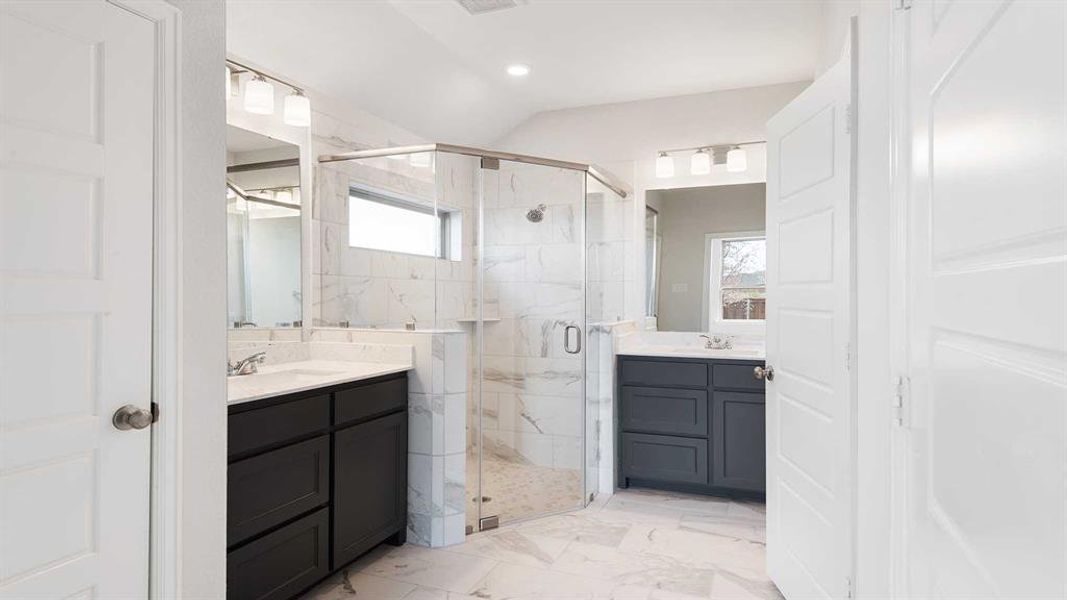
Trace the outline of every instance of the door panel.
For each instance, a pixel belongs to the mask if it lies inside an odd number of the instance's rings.
[[[584,474],[586,306],[585,297],[585,172],[506,160],[484,161],[480,170],[480,221],[478,277],[480,292],[479,319],[476,325],[476,386],[480,412],[477,447],[478,491],[471,490],[479,518],[498,516],[500,523],[583,507]]]
[[[788,598],[846,598],[849,592],[852,563],[852,384],[847,362],[852,329],[851,290],[851,166],[854,138],[850,134],[853,46],[843,59],[824,74],[768,123],[767,255],[768,261],[767,364],[775,369],[774,379],[766,384],[767,436],[767,560],[770,577]]]
[[[115,410],[128,403],[147,409],[151,401],[152,272],[155,37],[151,23],[105,2],[5,2],[0,5],[0,219],[0,597],[91,595],[95,597],[144,597],[148,591],[148,556],[150,429],[117,431],[110,421]]]
[[[1067,12],[1063,3],[1020,0],[1015,2],[955,3],[916,2],[909,14],[908,67],[910,158],[905,278],[908,302],[905,342],[911,394],[903,456],[907,504],[903,521],[904,594],[916,597],[1064,597],[1067,593],[1067,496],[1064,465],[1067,448],[1067,214],[1065,203],[1067,119],[1065,43]]]

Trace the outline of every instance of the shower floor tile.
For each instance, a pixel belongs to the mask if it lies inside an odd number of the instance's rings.
[[[440,549],[380,546],[304,596],[305,600],[379,599],[426,600],[593,600],[604,599],[627,600],[781,600],[782,596],[766,576],[763,505],[758,503],[636,490],[621,490],[614,495],[598,499],[588,507],[569,513],[528,520],[468,536],[464,544]],[[507,469],[501,471],[516,477],[538,476],[533,469]]]
[[[501,524],[577,508],[582,504],[581,475],[578,470],[547,467],[496,459],[487,459],[483,461],[482,495],[488,500],[483,500],[482,516],[498,516]],[[478,466],[476,457],[469,457],[467,467],[467,525],[477,530],[478,512],[477,501],[478,479]]]

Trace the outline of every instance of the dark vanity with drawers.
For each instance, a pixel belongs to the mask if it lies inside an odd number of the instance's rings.
[[[764,380],[755,378],[754,369],[765,364],[762,360],[745,360],[619,355],[617,365],[619,410],[618,427],[618,479],[620,487],[634,486],[719,495],[761,498],[765,493],[765,405]]]
[[[227,597],[232,600],[284,600],[297,595],[382,542],[403,545],[407,526],[407,374],[399,373],[229,406],[227,565]]]

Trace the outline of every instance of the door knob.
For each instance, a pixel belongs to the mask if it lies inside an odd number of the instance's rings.
[[[149,426],[154,420],[153,416],[151,412],[133,405],[125,405],[117,410],[114,414],[112,420],[114,427],[120,430],[143,429]]]
[[[773,381],[774,377],[774,371],[773,367],[769,365],[765,367],[757,366],[753,370],[754,376],[757,380],[761,380],[765,379],[768,381]]]

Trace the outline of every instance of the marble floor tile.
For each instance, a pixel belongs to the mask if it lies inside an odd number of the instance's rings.
[[[679,529],[705,533],[746,540],[766,544],[766,537],[764,520],[751,518],[695,514],[684,514],[679,524]]]
[[[636,490],[622,490],[578,511],[506,525],[499,529],[468,536],[464,544],[437,549],[413,546],[377,548],[305,595],[304,600],[394,599],[413,600],[784,600],[765,572],[765,508],[759,503]]]
[[[621,542],[630,528],[629,524],[614,523],[598,519],[596,513],[587,510],[561,515],[547,517],[526,522],[515,526],[520,530],[526,533],[563,540],[599,545],[609,547],[617,547]]]
[[[515,529],[508,529],[470,537],[465,543],[448,548],[453,552],[485,557],[508,563],[539,567],[548,567],[554,562],[569,544],[568,540],[535,534]]]
[[[627,489],[619,492],[613,497],[625,502],[647,504],[661,508],[674,509],[696,514],[708,514],[727,515],[732,503],[729,499],[654,490],[632,489]]]
[[[397,581],[455,592],[467,592],[491,570],[497,565],[496,561],[481,557],[431,549],[420,546],[406,545],[396,549],[363,569],[364,573]]]
[[[620,550],[629,553],[667,557],[707,566],[728,565],[754,569],[761,571],[765,569],[765,544],[742,539],[676,528],[666,528],[647,525],[634,525],[620,545]]]
[[[696,564],[676,557],[629,552],[597,545],[577,543],[571,544],[552,566],[553,570],[602,579],[616,584],[648,589],[656,588],[671,592],[702,597],[706,597],[711,592],[715,571],[709,566]]]

